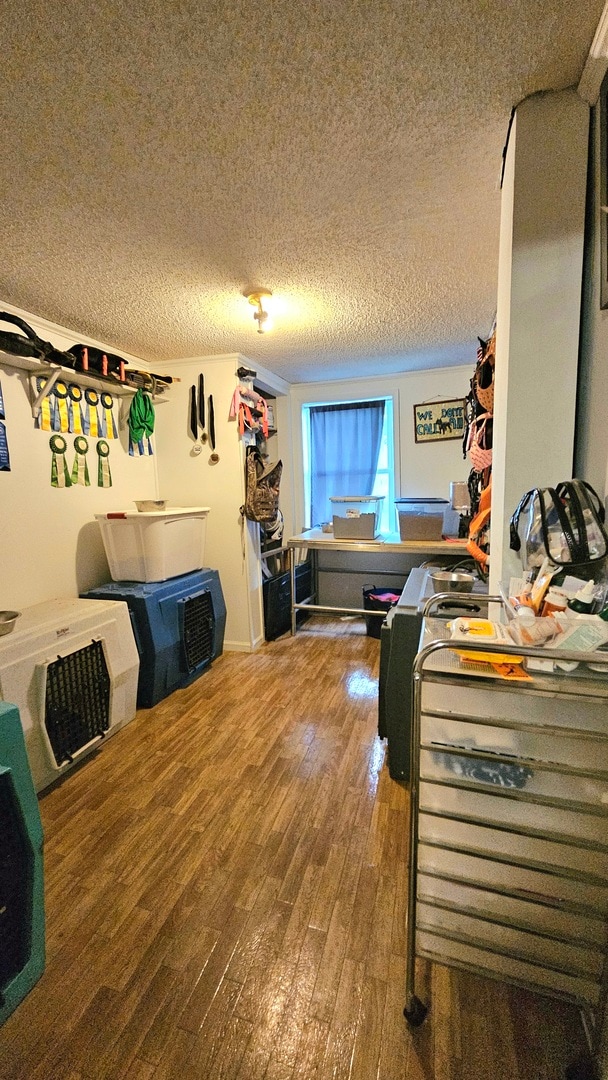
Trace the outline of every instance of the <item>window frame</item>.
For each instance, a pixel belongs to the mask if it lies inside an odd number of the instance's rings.
[[[379,393],[341,394],[334,397],[329,396],[300,403],[301,420],[300,429],[302,453],[301,489],[304,529],[310,528],[310,441],[310,413],[313,408],[329,405],[346,405],[380,401],[385,403],[383,424],[387,428],[382,440],[386,442],[388,460],[386,469],[376,471],[378,476],[380,472],[388,477],[388,492],[382,512],[383,524],[382,531],[392,533],[396,531],[396,514],[395,499],[399,484],[396,465],[399,461],[398,444],[398,400],[397,393]]]

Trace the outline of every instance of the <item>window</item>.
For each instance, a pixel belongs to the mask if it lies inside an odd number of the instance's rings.
[[[307,404],[303,406],[303,452],[305,520],[310,527],[332,519],[330,496],[363,495],[382,495],[380,528],[383,533],[393,530],[394,513],[393,402],[390,397],[357,401]]]

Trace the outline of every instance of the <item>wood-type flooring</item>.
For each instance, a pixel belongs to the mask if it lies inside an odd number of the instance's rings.
[[[120,1080],[536,1080],[557,1080],[584,1045],[578,1014],[571,1007],[495,982],[435,965],[425,972],[432,1008],[424,1025],[413,1035],[403,1020],[408,790],[390,779],[376,732],[379,641],[366,637],[361,622],[316,618],[293,638],[286,636],[251,655],[225,654],[198,681],[138,716],[79,769],[40,799],[46,846],[47,967],[42,979],[0,1030],[0,1077],[12,1080]]]

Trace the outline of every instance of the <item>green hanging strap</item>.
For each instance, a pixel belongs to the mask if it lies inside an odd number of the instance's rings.
[[[131,404],[128,417],[129,439],[129,452],[130,456],[136,456],[136,447],[139,455],[147,454],[152,455],[153,451],[150,438],[154,430],[155,417],[154,410],[150,396],[140,388],[138,388]]]
[[[49,443],[52,453],[51,478],[51,486],[58,488],[70,487],[72,483],[65,456],[67,448],[67,442],[63,436],[57,434],[50,437]]]
[[[105,440],[101,440],[97,443],[98,465],[98,486],[104,488],[112,487],[112,480],[110,471],[109,460],[110,448],[108,444]]]
[[[88,467],[86,457],[89,447],[88,440],[82,436],[77,436],[74,440],[75,457],[72,469],[71,479],[72,485],[79,484],[86,486],[90,486],[90,481]]]

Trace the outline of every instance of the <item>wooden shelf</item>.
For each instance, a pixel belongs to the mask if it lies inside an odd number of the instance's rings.
[[[35,359],[11,354],[0,351],[0,367],[7,367],[27,372],[32,377],[43,375],[47,376],[47,382],[41,391],[37,393],[34,384],[33,388],[32,415],[35,419],[39,415],[42,403],[51,392],[56,382],[60,379],[88,388],[109,392],[116,396],[133,396],[137,388],[121,382],[112,377],[78,371],[64,366]],[[165,399],[157,395],[151,395],[155,403]]]

